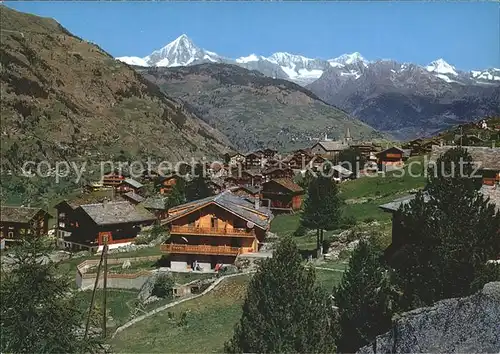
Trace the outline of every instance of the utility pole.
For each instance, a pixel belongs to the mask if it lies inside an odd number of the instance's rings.
[[[104,340],[106,338],[107,318],[107,275],[108,271],[107,267],[108,249],[108,235],[104,235],[103,238],[104,247],[103,247],[104,269],[103,290],[103,329],[102,327],[103,332],[103,336]]]
[[[90,321],[91,316],[94,304],[96,290],[98,286],[99,277],[102,263],[103,263],[104,250],[103,248],[103,252],[101,255],[100,261],[98,265],[97,273],[96,277],[92,294],[90,307],[88,312],[86,324],[84,338],[85,339],[87,338]]]

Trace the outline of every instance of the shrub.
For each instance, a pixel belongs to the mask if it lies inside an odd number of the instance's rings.
[[[294,231],[293,236],[297,237],[304,236],[306,233],[308,229],[304,226],[301,224],[299,224],[298,228]]]
[[[370,223],[375,221],[375,218],[371,217],[368,217],[362,220],[364,221],[362,222],[366,223]]]
[[[357,223],[357,221],[355,217],[353,216],[343,217],[341,224],[342,228],[349,228],[355,226]]]
[[[161,298],[173,298],[173,291],[174,283],[173,278],[166,274],[159,274],[155,281],[151,294],[152,295]]]

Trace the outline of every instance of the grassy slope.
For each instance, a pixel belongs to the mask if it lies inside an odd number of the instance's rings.
[[[284,80],[272,79],[255,72],[233,65],[211,64],[204,64],[189,67],[175,68],[160,68],[153,70],[138,69],[150,80],[156,83],[169,95],[180,98],[196,109],[205,120],[222,131],[240,149],[245,151],[258,147],[274,147],[284,151],[311,145],[309,138],[316,138],[328,132],[331,137],[343,135],[347,126],[356,138],[382,137],[371,128],[349,116],[344,112],[319,100],[314,94],[300,86]]]

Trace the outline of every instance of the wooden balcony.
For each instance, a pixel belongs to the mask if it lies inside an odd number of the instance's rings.
[[[204,227],[188,226],[172,225],[170,232],[171,234],[186,235],[203,235],[222,236],[245,237],[255,237],[255,234],[253,230],[248,230],[244,228],[216,228]]]
[[[225,255],[236,256],[240,253],[244,253],[242,248],[238,247],[222,246],[200,245],[174,244],[161,244],[160,247],[160,251],[166,253],[189,254],[217,255]]]

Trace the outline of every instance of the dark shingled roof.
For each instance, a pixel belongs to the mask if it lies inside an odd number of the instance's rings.
[[[293,192],[303,192],[303,188],[296,184],[292,179],[288,178],[277,178],[265,183],[266,184],[274,182],[289,190]]]
[[[490,147],[482,147],[462,146],[462,148],[466,149],[473,159],[474,163],[479,164],[480,169],[491,170],[496,170],[500,171],[500,148],[498,147],[494,148]],[[456,148],[458,146],[439,146],[433,145],[431,155],[430,162],[435,163],[439,157],[447,151],[452,148]]]
[[[168,197],[162,197],[164,198],[158,197],[151,197],[144,200],[145,201],[141,204],[144,208],[148,209],[163,210],[167,210],[167,205]]]
[[[142,188],[143,186],[144,185],[134,179],[128,178],[121,183],[125,183],[130,185],[135,188]]]
[[[105,195],[87,194],[83,194],[77,198],[70,200],[65,200],[65,201],[71,208],[75,209],[82,205],[88,204],[92,204],[101,203],[106,200],[110,200],[114,198],[110,195]],[[124,200],[122,196],[120,195],[115,195],[113,202],[114,201],[122,201]]]
[[[133,205],[128,202],[124,201],[122,202],[110,202],[95,204],[80,205],[80,208],[98,225],[146,222],[156,220],[156,217],[148,211],[142,207]]]
[[[187,208],[181,212],[166,219],[162,224],[167,224],[178,218],[189,214],[193,211],[199,208],[212,203],[217,205],[239,216],[245,220],[250,221],[260,228],[263,229],[267,229],[273,217],[273,215],[269,209],[262,207],[256,210],[254,204],[232,193],[228,189],[218,195],[183,204],[173,208],[169,209],[169,214],[176,209],[183,208]],[[264,219],[261,219],[255,212],[268,216]]]
[[[145,198],[138,194],[133,191],[126,192],[123,196],[128,198],[138,203],[143,202]]]
[[[323,147],[326,151],[340,151],[345,149],[349,146],[348,145],[340,141],[321,141],[316,144],[318,144]]]
[[[261,189],[260,187],[252,186],[234,186],[236,187],[232,187],[230,190],[234,192],[235,191],[242,189],[250,193],[251,194],[255,194],[259,193]]]
[[[38,208],[25,207],[5,206],[0,206],[0,218],[1,222],[24,223],[29,223],[36,215],[38,213],[44,209]]]

